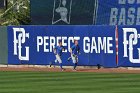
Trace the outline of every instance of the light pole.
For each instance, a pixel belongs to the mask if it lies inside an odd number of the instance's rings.
[[[4,0],[4,5],[7,10],[7,7],[8,1],[6,0]]]

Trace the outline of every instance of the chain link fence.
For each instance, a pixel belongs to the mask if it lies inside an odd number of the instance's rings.
[[[0,25],[4,26],[7,25],[55,25],[140,25],[140,0],[1,0],[0,7]]]

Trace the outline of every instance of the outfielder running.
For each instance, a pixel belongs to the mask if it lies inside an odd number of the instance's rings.
[[[62,43],[63,42],[59,41],[59,45],[54,48],[54,52],[56,59],[54,62],[54,64],[58,62],[59,62],[61,71],[65,70],[64,69],[62,66],[62,59],[61,61],[62,52],[66,50],[65,49],[62,45]],[[50,62],[50,68],[52,66],[53,62]]]
[[[78,40],[74,40],[74,44],[71,48],[70,50],[71,56],[71,58],[74,64],[73,70],[76,71],[76,69],[78,62],[78,54],[80,54],[80,48],[78,44]],[[69,58],[68,59],[69,61]]]

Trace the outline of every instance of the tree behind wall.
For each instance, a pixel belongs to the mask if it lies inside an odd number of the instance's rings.
[[[30,1],[28,0],[7,0],[7,10],[6,8],[4,9],[0,9],[0,25],[4,26],[7,25],[26,25],[30,24]]]

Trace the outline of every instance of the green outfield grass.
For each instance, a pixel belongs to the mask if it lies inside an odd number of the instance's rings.
[[[90,73],[79,73],[73,72],[69,73],[63,72],[0,72],[0,93],[139,93],[140,91],[140,74],[112,74]]]

